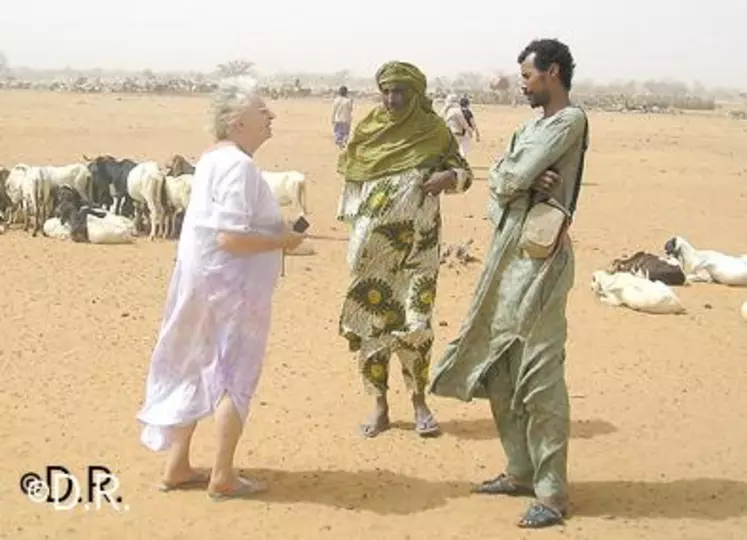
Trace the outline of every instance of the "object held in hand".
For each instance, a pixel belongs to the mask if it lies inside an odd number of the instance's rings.
[[[300,216],[293,224],[292,227],[293,231],[299,233],[303,233],[309,228],[310,224],[305,218],[304,216]]]

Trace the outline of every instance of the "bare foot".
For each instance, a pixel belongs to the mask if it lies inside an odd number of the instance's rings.
[[[162,491],[167,491],[200,487],[204,487],[209,482],[209,474],[196,470],[190,467],[182,470],[172,471],[165,475],[163,480],[159,488]]]

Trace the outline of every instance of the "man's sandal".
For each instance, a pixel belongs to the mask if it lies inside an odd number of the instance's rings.
[[[532,488],[515,483],[507,474],[502,473],[495,478],[485,481],[473,488],[474,493],[497,495],[520,496],[534,496],[534,490]]]

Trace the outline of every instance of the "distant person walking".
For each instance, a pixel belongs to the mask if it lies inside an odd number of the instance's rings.
[[[332,120],[335,143],[338,147],[343,148],[346,146],[350,132],[352,121],[353,100],[348,95],[348,88],[344,85],[339,88],[338,94],[333,103]]]
[[[456,94],[449,94],[446,98],[444,106],[440,114],[447,126],[458,142],[459,152],[462,157],[466,157],[466,153],[467,147],[465,143],[471,136],[472,129],[465,116],[460,105],[459,100]]]
[[[459,101],[462,113],[466,121],[475,137],[475,142],[480,143],[480,134],[473,111],[470,108],[470,102],[468,96],[463,96]],[[462,155],[465,156],[470,151],[471,145],[471,137],[463,137],[462,141],[460,141],[460,147],[462,151]]]

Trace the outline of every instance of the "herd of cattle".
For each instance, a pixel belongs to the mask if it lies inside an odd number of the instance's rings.
[[[31,229],[31,234],[70,238],[73,242],[118,243],[122,235],[133,236],[148,232],[148,239],[178,237],[181,219],[189,204],[195,166],[180,155],[174,155],[164,167],[153,161],[138,162],[106,155],[91,159],[83,156],[85,162],[61,166],[34,166],[18,164],[9,169],[0,167],[0,233],[4,230],[3,220],[7,225],[16,224],[22,218],[24,231]],[[686,309],[671,287],[704,282],[747,288],[747,255],[731,255],[712,250],[698,250],[680,236],[667,240],[662,256],[639,251],[631,257],[615,260],[607,270],[594,272],[591,287],[603,303],[650,313],[683,313]],[[261,172],[280,206],[291,206],[297,214],[306,215],[306,176],[298,171]],[[747,320],[747,301],[741,307],[742,316]]]
[[[83,155],[85,162],[61,166],[32,166],[21,163],[9,169],[0,167],[0,233],[4,230],[3,220],[8,226],[22,221],[24,230],[35,236],[41,231],[43,235],[51,236],[53,220],[64,228],[73,242],[92,241],[88,229],[91,223],[112,215],[120,218],[102,221],[121,227],[122,217],[132,220],[131,230],[138,234],[147,231],[149,239],[174,237],[178,235],[181,219],[189,204],[192,180],[195,166],[180,155],[175,155],[164,167],[153,161],[136,162],[130,159],[118,159],[110,155],[100,156],[91,159]],[[268,172],[263,170],[263,175],[281,206],[291,205],[297,213],[306,214],[306,176],[297,171]]]

